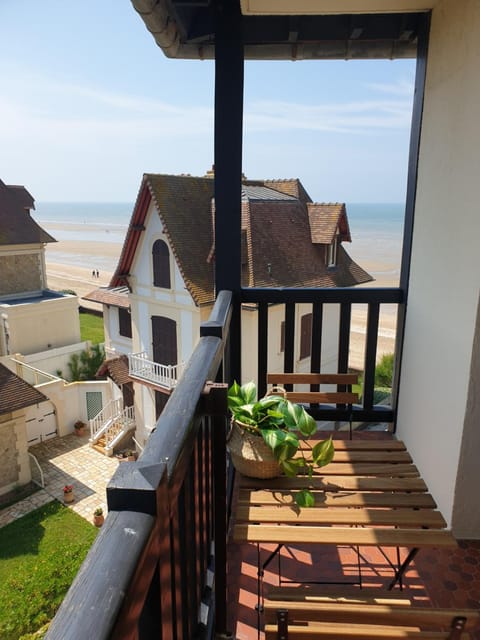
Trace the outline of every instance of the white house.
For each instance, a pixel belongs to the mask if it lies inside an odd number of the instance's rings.
[[[214,182],[212,171],[203,177],[146,174],[143,178],[117,269],[108,288],[95,290],[85,298],[103,303],[107,354],[111,357],[128,352],[130,376],[134,383],[134,397],[138,441],[143,442],[153,427],[198,339],[200,323],[208,318],[215,298],[214,275],[215,247],[213,229],[215,210],[213,195]],[[311,286],[332,287],[352,286],[371,280],[370,276],[349,257],[342,244],[351,240],[345,204],[314,204],[298,179],[260,181],[244,180],[242,195],[242,275],[244,286],[265,287]],[[245,379],[255,379],[257,368],[257,306],[244,305],[242,312],[243,336],[243,374]],[[283,370],[284,305],[273,305],[268,310],[269,336],[269,362],[273,370]],[[298,311],[295,363],[296,371],[308,370],[311,344],[311,309],[299,306]],[[329,320],[326,316],[322,360],[324,370],[336,366],[337,338],[329,329]]]
[[[24,186],[9,186],[0,181],[0,356],[18,353],[25,355],[50,350],[80,342],[80,328],[78,314],[78,300],[76,296],[62,294],[48,289],[45,262],[45,247],[47,243],[56,242],[54,238],[38,225],[31,216],[30,210],[34,208],[34,200]]]

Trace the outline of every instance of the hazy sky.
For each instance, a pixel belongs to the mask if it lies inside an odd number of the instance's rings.
[[[143,172],[204,174],[213,162],[213,114],[214,62],[167,60],[128,0],[0,0],[0,178],[8,184],[24,184],[37,201],[135,201]],[[250,62],[246,64],[244,161],[243,169],[248,178],[299,177],[315,201],[396,202],[404,200],[415,65],[413,60],[400,61]]]

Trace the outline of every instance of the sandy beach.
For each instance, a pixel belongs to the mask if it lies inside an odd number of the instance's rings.
[[[99,286],[108,286],[121,252],[122,243],[104,241],[104,235],[102,240],[83,242],[72,240],[63,240],[47,245],[46,258],[48,287],[55,290],[73,289],[79,297],[81,305],[99,310],[102,306],[80,299]],[[357,369],[363,369],[367,309],[365,305],[355,305],[352,309],[350,366]],[[360,286],[367,287],[389,287],[398,285],[398,270],[395,264],[373,260],[369,261],[362,258],[361,266],[375,277],[375,281]],[[381,311],[378,350],[378,357],[385,353],[393,353],[396,322],[396,305],[384,305]],[[55,236],[55,229],[60,230],[63,226],[58,223],[48,229]],[[92,269],[99,270],[99,278],[92,276]]]
[[[48,244],[46,252],[47,279],[49,288],[56,290],[74,290],[80,299],[80,304],[87,307],[102,310],[102,305],[83,300],[81,298],[100,286],[108,286],[122,250],[122,244],[96,241],[82,242],[62,240],[58,242]],[[98,269],[99,277],[93,277],[92,271]],[[87,268],[87,264],[93,265]]]

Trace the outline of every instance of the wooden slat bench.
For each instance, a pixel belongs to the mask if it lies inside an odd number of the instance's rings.
[[[286,396],[290,401],[301,404],[314,405],[327,404],[345,408],[345,418],[350,423],[350,437],[352,437],[352,425],[353,419],[352,412],[353,404],[359,402],[359,394],[352,391],[352,385],[358,384],[358,375],[350,373],[267,373],[267,383],[276,387],[287,388]],[[310,391],[303,391],[287,390],[290,385],[310,385]],[[336,385],[337,391],[321,391],[321,385]]]
[[[376,638],[420,638],[455,640],[466,640],[471,638],[470,633],[478,624],[480,619],[480,611],[476,609],[437,608],[413,604],[407,599],[379,593],[373,594],[374,590],[360,590],[353,595],[351,589],[346,596],[345,588],[336,595],[330,591],[327,595],[323,595],[321,590],[298,588],[280,587],[271,589],[264,603],[265,621],[265,640],[305,640],[309,638],[319,638],[331,640],[370,640]]]

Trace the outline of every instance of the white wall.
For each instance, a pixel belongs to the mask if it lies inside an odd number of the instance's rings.
[[[119,308],[115,306],[103,305],[103,318],[105,334],[105,348],[118,354],[125,354],[132,353],[132,339],[119,334],[120,327],[119,322]],[[114,357],[107,353],[106,358]]]
[[[160,218],[152,201],[145,220],[146,231],[142,236],[137,248],[134,260],[130,270],[131,274],[130,281],[134,290],[130,295],[132,319],[132,324],[137,328],[133,330],[133,352],[146,351],[152,358],[152,337],[151,316],[166,316],[177,323],[177,336],[178,362],[188,359],[199,337],[200,314],[185,286],[185,284],[177,265],[167,237],[164,233]],[[153,286],[152,251],[153,243],[160,238],[170,247],[170,258],[171,289],[165,289]]]
[[[252,380],[257,381],[258,359],[257,335],[258,315],[256,311],[248,308],[242,308],[242,383]],[[324,306],[323,320],[321,368],[322,372],[337,372],[338,350],[339,305],[330,304]],[[284,370],[284,353],[281,349],[281,324],[285,317],[285,305],[273,305],[268,308],[268,372],[280,372]],[[300,329],[302,316],[312,312],[312,304],[298,304],[295,310],[295,322],[296,332],[295,341],[294,372],[309,372],[311,363],[310,358],[300,359],[300,344],[301,340]]]
[[[86,400],[86,393],[90,391],[102,393],[102,403],[103,407],[114,397],[116,388],[115,385],[108,380],[102,381],[91,381],[67,383],[62,380],[58,380],[39,385],[36,388],[46,396],[54,404],[57,420],[58,436],[64,436],[74,432],[74,425],[77,420],[81,420],[88,424]]]
[[[53,348],[49,350],[27,355],[15,354],[15,358],[24,362],[42,371],[52,375],[57,375],[57,371],[62,371],[60,377],[66,378],[70,375],[68,364],[73,354],[78,354],[87,349],[90,344],[88,341],[85,341],[58,348]]]
[[[398,436],[404,439],[445,517],[451,519],[457,470],[467,398],[471,357],[479,289],[480,255],[478,244],[480,229],[479,205],[480,147],[480,3],[476,0],[442,0],[433,11],[428,63],[416,202],[410,289],[408,301],[398,416]],[[479,486],[478,470],[476,482],[470,486]]]
[[[0,305],[2,312],[8,316],[9,334],[9,353],[19,352],[26,354],[35,353],[49,349],[63,347],[80,341],[80,328],[78,312],[78,299],[75,295],[56,298],[38,298],[35,302]]]

